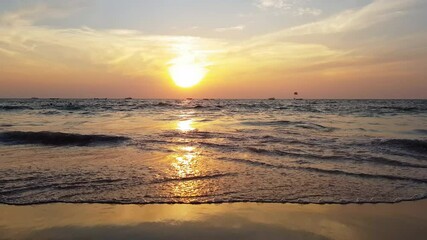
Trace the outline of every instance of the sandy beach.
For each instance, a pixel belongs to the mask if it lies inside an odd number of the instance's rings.
[[[212,204],[190,205],[186,204],[166,205],[121,205],[99,204],[53,204],[22,206],[0,205],[0,239],[349,239],[424,239],[427,234],[427,200],[412,202],[407,202],[395,204],[379,204],[319,205],[238,203],[228,204]]]

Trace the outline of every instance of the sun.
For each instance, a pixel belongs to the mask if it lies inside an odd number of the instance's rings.
[[[192,87],[199,83],[205,76],[207,71],[204,67],[193,63],[177,63],[169,67],[169,73],[171,77],[177,86],[184,88],[187,88]]]
[[[168,71],[170,76],[176,85],[183,88],[189,88],[194,86],[200,82],[206,75],[208,71],[207,66],[211,65],[207,60],[205,52],[200,49],[191,39],[184,40],[173,47],[173,52],[177,55],[172,59],[168,63]]]

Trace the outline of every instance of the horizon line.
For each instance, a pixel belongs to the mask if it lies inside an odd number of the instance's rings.
[[[109,100],[267,100],[271,101],[280,100],[427,100],[427,98],[273,98],[275,99],[267,98],[195,98],[191,97],[185,98],[144,98],[122,97],[0,97],[0,100],[13,100],[18,99],[25,100],[23,99],[42,100],[55,100],[59,99],[66,100],[104,100],[102,99]]]

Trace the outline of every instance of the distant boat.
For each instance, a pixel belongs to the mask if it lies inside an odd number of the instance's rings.
[[[193,100],[193,98],[186,98],[186,100]]]
[[[272,97],[273,98],[268,98],[268,100],[276,100],[276,98]]]
[[[126,100],[131,100],[132,98],[131,97],[127,97],[127,98],[124,99]]]
[[[298,98],[297,95],[298,97],[298,92],[294,92],[294,100],[303,100],[303,98]]]

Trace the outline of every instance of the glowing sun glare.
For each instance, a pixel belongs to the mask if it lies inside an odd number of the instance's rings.
[[[191,87],[197,84],[203,79],[206,74],[206,70],[203,66],[199,66],[195,64],[188,64],[190,63],[182,64],[178,63],[178,64],[173,65],[169,68],[169,72],[172,78],[176,85],[180,87],[187,88]]]
[[[179,121],[177,124],[177,129],[182,130],[180,131],[186,132],[191,131],[195,129],[193,126],[192,128],[193,120],[190,119],[190,120]]]

